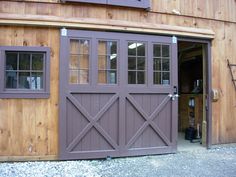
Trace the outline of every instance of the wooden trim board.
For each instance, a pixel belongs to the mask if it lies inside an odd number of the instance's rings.
[[[12,161],[16,162],[17,161],[21,162],[19,161],[46,161],[51,160],[49,161],[55,160],[59,160],[57,155],[47,155],[43,156],[0,156],[0,162]]]
[[[63,27],[68,28],[91,29],[95,29],[117,31],[125,31],[143,33],[149,33],[167,35],[173,35],[193,37],[212,39],[214,38],[215,34],[212,30],[208,29],[193,28],[189,27],[176,26],[160,24],[145,23],[131,22],[116,20],[101,19],[87,18],[66,18],[53,16],[39,15],[32,15],[8,14],[0,13],[0,24],[5,25],[16,25],[33,26],[52,27],[56,27],[60,28]]]

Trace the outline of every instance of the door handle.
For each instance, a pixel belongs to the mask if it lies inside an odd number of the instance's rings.
[[[176,86],[172,87],[174,88],[174,94],[177,95],[178,93],[178,87]]]
[[[174,99],[180,97],[178,93],[178,87],[176,86],[172,87],[174,88],[174,92],[172,96],[172,100],[176,100]]]
[[[174,102],[175,98],[181,97],[177,94],[173,94],[175,95],[170,94],[168,95]]]

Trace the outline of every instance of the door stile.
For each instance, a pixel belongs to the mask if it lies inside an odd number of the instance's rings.
[[[172,58],[171,62],[174,62],[170,65],[172,66],[171,72],[172,71],[172,84],[173,91],[172,95],[173,95],[177,94],[174,100],[172,98],[172,124],[171,129],[172,137],[171,141],[173,146],[173,149],[174,153],[177,149],[177,145],[178,131],[178,96],[178,64],[177,47],[177,43],[173,43],[172,41],[171,48],[171,54]],[[175,87],[177,88],[174,88]]]
[[[119,96],[119,138],[120,154],[122,154],[126,151],[125,146],[126,137],[125,126],[126,125],[125,121],[126,97],[125,92],[126,79],[123,78],[127,78],[126,67],[126,63],[128,62],[124,59],[125,57],[126,43],[124,39],[120,39],[119,55],[118,62],[119,60],[118,67],[119,74],[118,76],[119,80],[118,81],[118,87],[120,87],[119,94],[120,98]]]
[[[59,150],[60,156],[59,154],[60,159],[62,159],[66,158],[66,132],[66,119],[65,121],[66,113],[66,99],[67,99],[65,91],[68,89],[67,83],[66,83],[68,78],[67,64],[66,58],[69,56],[68,51],[68,46],[69,48],[68,41],[68,37],[66,36],[61,36],[60,42],[64,45],[60,49],[60,64],[59,68],[60,72],[59,78],[60,82],[60,87],[59,91],[60,93],[59,104],[60,102],[59,117],[60,121],[59,122],[59,137],[60,135],[59,142]]]

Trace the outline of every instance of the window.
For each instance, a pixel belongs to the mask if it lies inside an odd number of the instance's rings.
[[[70,42],[70,52],[69,71],[69,83],[72,84],[88,84],[89,82],[89,40],[85,39],[72,39]]]
[[[125,6],[129,7],[140,8],[146,9],[150,8],[150,0],[107,0],[109,6],[110,5]]]
[[[117,82],[117,42],[113,41],[99,41],[98,44],[98,83],[101,84],[116,84]]]
[[[145,68],[146,56],[146,52],[145,43],[139,42],[128,42],[128,84],[145,84],[145,77],[146,73]]]
[[[100,4],[104,4],[118,6],[122,6],[138,8],[146,9],[150,8],[150,0],[61,0],[64,2],[78,2],[89,3]]]
[[[153,82],[154,84],[163,85],[169,85],[170,83],[170,46],[168,45],[154,44],[153,47]]]
[[[1,57],[0,65],[1,73],[0,81],[1,83],[0,97],[3,98],[49,98],[49,79],[50,81],[49,74],[49,48],[43,47],[0,47]]]

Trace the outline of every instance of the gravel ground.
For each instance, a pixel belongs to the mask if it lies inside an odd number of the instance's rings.
[[[38,162],[27,162],[5,163],[0,163],[0,177],[27,177],[34,177],[32,176],[42,177],[112,177],[186,177],[236,177],[236,146],[231,147],[219,147],[209,150],[201,150],[189,152],[179,152],[176,154],[150,156],[126,158],[120,158],[108,160],[94,160],[90,161],[86,160],[82,161]]]

